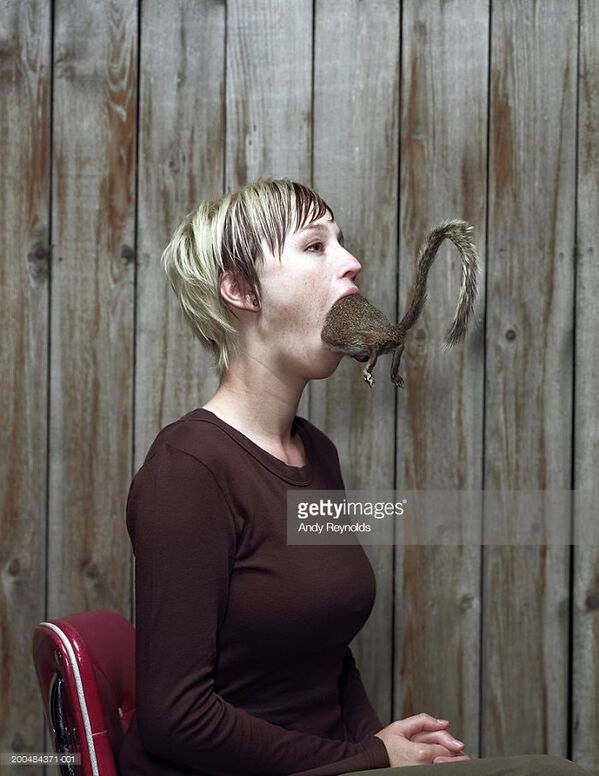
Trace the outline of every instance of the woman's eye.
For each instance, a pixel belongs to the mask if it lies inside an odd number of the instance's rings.
[[[307,249],[308,250],[317,246],[321,246],[324,244],[321,242],[317,242],[308,246]]]

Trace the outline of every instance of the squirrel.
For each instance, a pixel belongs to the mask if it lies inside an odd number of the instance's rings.
[[[417,260],[413,297],[408,310],[399,323],[391,324],[386,316],[359,293],[345,296],[334,303],[327,314],[321,334],[322,339],[332,351],[348,355],[360,362],[368,362],[363,370],[364,380],[372,387],[374,383],[372,372],[379,355],[394,351],[390,373],[391,379],[398,387],[404,387],[404,382],[398,371],[407,333],[419,317],[427,299],[426,281],[429,270],[443,241],[448,238],[459,251],[462,261],[462,283],[454,319],[446,334],[446,343],[444,350],[464,340],[477,293],[478,253],[470,238],[473,227],[464,221],[455,219],[445,221],[430,231]]]

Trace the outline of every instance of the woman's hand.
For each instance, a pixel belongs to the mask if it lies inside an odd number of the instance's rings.
[[[440,722],[428,714],[423,713],[401,720],[397,720],[374,735],[382,739],[387,749],[391,767],[395,767],[451,761],[459,759],[470,759],[463,751],[463,744],[457,741],[444,729],[448,722],[444,721]]]
[[[459,754],[451,756],[443,756],[437,757],[433,760],[433,764],[448,762],[453,762],[457,760],[467,760],[472,759],[464,752],[459,753]]]
[[[448,756],[438,756],[433,759],[433,764],[445,762],[452,762],[458,760],[467,760],[471,758],[463,750],[464,744],[450,735],[447,729],[430,732],[420,732],[411,737],[411,742],[428,743],[439,743],[445,746],[450,750],[456,753]],[[448,724],[447,720],[442,722],[444,725]]]

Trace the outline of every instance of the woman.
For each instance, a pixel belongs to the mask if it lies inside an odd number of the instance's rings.
[[[213,356],[221,384],[207,403],[160,430],[132,482],[127,503],[127,524],[135,554],[137,710],[118,759],[121,776],[164,774],[241,774],[324,776],[381,768],[463,761],[470,759],[447,729],[447,722],[423,714],[383,726],[369,701],[348,644],[367,620],[375,598],[375,576],[360,545],[290,546],[286,540],[286,489],[344,489],[337,451],[330,439],[296,412],[305,384],[332,375],[343,356],[327,350],[319,337],[327,310],[343,295],[355,292],[360,263],[345,247],[332,212],[314,190],[286,179],[263,179],[215,202],[203,202],[183,219],[163,255],[163,266],[192,330]],[[542,764],[577,768],[571,762],[545,757]],[[541,772],[538,761],[528,757],[529,773]],[[484,761],[461,762],[471,772]]]

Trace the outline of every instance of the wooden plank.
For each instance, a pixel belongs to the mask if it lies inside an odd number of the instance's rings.
[[[46,0],[25,4],[12,0],[1,3],[0,48],[0,103],[11,108],[0,111],[0,233],[2,237],[2,259],[0,263],[0,390],[1,423],[0,490],[2,494],[1,521],[1,557],[3,588],[0,627],[0,749],[5,752],[45,751],[43,706],[31,658],[32,627],[45,619],[46,476],[48,377],[49,218],[50,90],[50,3]],[[27,776],[40,773],[36,766],[21,766],[19,772]]]
[[[53,618],[70,612],[108,607],[127,611],[129,604],[129,546],[122,514],[131,465],[133,349],[134,230],[137,75],[137,2],[72,2],[57,0],[55,7],[52,218],[55,253],[52,277],[51,333],[50,486],[48,554],[48,615]]]
[[[178,0],[176,4],[145,0],[141,20],[140,67],[143,76],[140,85],[140,118],[138,212],[138,249],[136,347],[134,473],[142,465],[150,445],[161,428],[204,403],[217,387],[218,379],[210,364],[210,357],[192,333],[160,263],[160,255],[184,216],[205,199],[213,199],[221,196],[224,176],[224,125],[225,9],[222,3],[211,0]]]
[[[544,3],[519,1],[492,5],[488,281],[485,484],[488,489],[533,490],[569,489],[571,483],[574,255],[576,75],[577,69],[577,0],[548,0]],[[568,727],[568,657],[569,546],[486,547],[483,579],[482,756],[534,753],[566,754]]]
[[[287,177],[305,182],[310,179],[311,114],[312,3],[306,0],[290,3],[271,3],[258,0],[229,0],[227,10],[227,117],[226,190],[234,190],[261,176]]]
[[[472,224],[484,271],[485,249],[489,1],[435,2],[403,4],[402,47],[402,70],[399,299],[401,315],[407,310],[412,293],[416,258],[429,230],[446,218],[461,218]],[[407,342],[403,365],[407,391],[398,393],[397,452],[397,488],[409,490],[480,490],[481,474],[484,362],[482,325],[484,306],[484,283],[481,279],[475,319],[463,344],[445,353],[441,349],[445,334],[454,315],[461,282],[461,261],[455,248],[448,241],[441,246],[428,279],[429,301]],[[480,651],[480,551],[479,547],[429,546],[396,547],[395,718],[402,718],[422,711],[450,720],[449,730],[464,743],[470,757],[478,756],[478,702]]]
[[[391,0],[330,0],[316,4],[314,94],[314,184],[333,210],[337,222],[344,232],[347,248],[364,267],[355,279],[362,293],[394,320],[396,315],[397,187],[399,64],[399,5]],[[395,389],[390,383],[388,358],[381,358],[376,368],[373,392],[363,381],[360,366],[354,359],[344,358],[332,378],[312,384],[312,418],[338,445],[346,489],[393,488],[394,424]],[[365,546],[377,578],[377,599],[367,624],[351,644],[368,693],[384,724],[391,720],[393,592],[393,546]]]
[[[227,4],[227,72],[226,98],[227,132],[226,155],[226,191],[234,191],[259,177],[286,177],[310,185],[311,152],[312,0],[296,0],[292,3],[273,3],[260,0],[229,0]],[[297,414],[309,418],[309,385],[301,397]]]
[[[574,484],[577,490],[595,489],[595,507],[597,507],[597,462],[599,458],[599,407],[596,394],[599,383],[599,323],[595,314],[599,295],[599,227],[597,220],[599,197],[599,52],[597,46],[599,35],[599,5],[591,0],[582,0],[580,7],[580,39],[578,97],[577,224],[578,263],[575,326],[576,354],[574,418],[575,422],[575,461]],[[599,547],[574,546],[574,590],[572,676],[573,686],[572,709],[572,759],[597,776],[599,772],[599,741],[596,733],[599,728]]]
[[[148,0],[143,4],[140,57],[141,65],[139,187],[139,208],[136,345],[135,432],[135,470],[142,464],[151,442],[163,426],[204,403],[215,389],[218,381],[211,368],[209,355],[195,338],[184,318],[177,299],[160,264],[161,253],[184,216],[203,200],[219,197],[222,193],[224,170],[224,73],[225,9],[222,3],[211,0],[179,0],[175,3]]]

